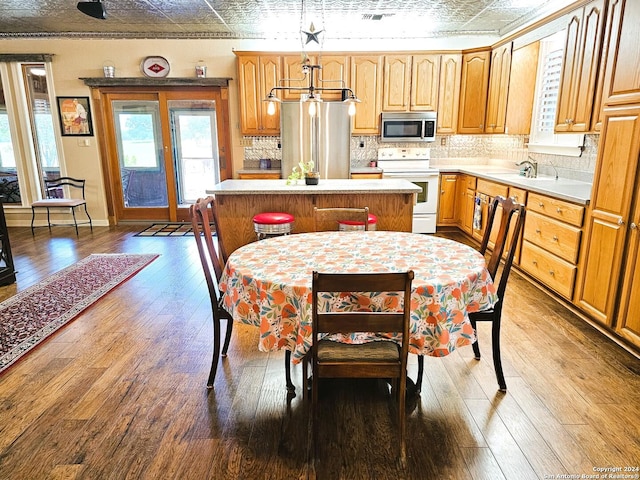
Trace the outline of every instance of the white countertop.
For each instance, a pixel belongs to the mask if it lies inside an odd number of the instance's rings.
[[[300,194],[320,194],[369,193],[381,194],[390,193],[420,193],[421,188],[406,180],[400,179],[320,179],[319,185],[306,185],[302,179],[296,185],[286,185],[287,179],[269,180],[240,180],[234,179],[221,182],[206,190],[207,194],[225,195],[244,194],[285,194],[289,193]]]
[[[586,205],[590,202],[592,183],[582,181],[562,178],[556,179],[552,176],[540,175],[536,178],[527,178],[520,175],[519,171],[500,167],[484,165],[454,165],[450,166],[438,165],[438,170],[442,173],[464,173],[488,180],[505,184],[576,203]]]

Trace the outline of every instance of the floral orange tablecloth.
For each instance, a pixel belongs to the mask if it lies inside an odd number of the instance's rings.
[[[497,300],[492,280],[487,272],[484,258],[471,247],[448,239],[412,233],[384,231],[312,232],[278,237],[245,245],[234,252],[229,258],[220,284],[224,306],[232,315],[233,320],[260,327],[259,350],[264,351],[281,349],[291,350],[293,363],[299,363],[310,348],[312,336],[312,305],[311,294],[312,272],[381,272],[414,270],[415,276],[412,286],[412,312],[410,353],[444,357],[458,347],[471,344],[475,339],[467,313],[492,307]],[[388,308],[389,298],[383,294],[364,299],[362,295],[336,299],[343,308],[357,308],[363,301],[370,302],[373,308]],[[371,338],[360,336],[343,336],[337,340],[353,343],[361,343]]]

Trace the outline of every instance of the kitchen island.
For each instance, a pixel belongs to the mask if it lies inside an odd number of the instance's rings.
[[[368,207],[370,212],[378,217],[376,228],[382,230],[411,232],[415,195],[422,190],[408,180],[392,179],[361,180],[321,179],[318,185],[308,186],[301,181],[294,185],[287,185],[286,180],[226,180],[206,190],[206,194],[215,195],[220,228],[224,233],[223,238],[225,249],[229,255],[239,247],[257,240],[252,220],[255,214],[270,211],[288,212],[295,217],[293,233],[312,232],[314,227],[313,212],[314,207],[322,208],[333,207]]]

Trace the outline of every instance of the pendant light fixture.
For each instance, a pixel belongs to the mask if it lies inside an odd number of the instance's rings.
[[[267,109],[267,115],[273,115],[277,112],[275,104],[281,101],[276,94],[280,91],[300,92],[300,102],[308,103],[308,111],[310,116],[315,116],[318,110],[317,103],[322,102],[322,93],[327,92],[340,93],[344,103],[349,103],[348,113],[352,116],[356,114],[356,103],[360,102],[352,89],[345,86],[344,80],[330,80],[334,84],[339,83],[340,87],[328,87],[316,86],[316,80],[322,84],[320,73],[322,67],[320,63],[321,59],[321,52],[318,56],[318,64],[312,65],[303,49],[311,42],[316,42],[322,48],[324,38],[320,35],[325,33],[324,16],[324,0],[322,0],[322,28],[317,30],[312,19],[310,20],[309,27],[305,29],[307,19],[305,1],[302,0],[301,10],[300,27],[303,60],[302,69],[303,79],[280,79],[280,85],[272,87],[264,101],[268,102]],[[307,82],[307,87],[299,87],[283,86],[293,80]]]

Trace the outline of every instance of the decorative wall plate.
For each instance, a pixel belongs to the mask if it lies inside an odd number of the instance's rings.
[[[164,57],[160,56],[148,56],[142,61],[141,65],[141,69],[144,74],[148,77],[155,78],[160,78],[165,77],[169,74],[170,68],[170,64]]]

